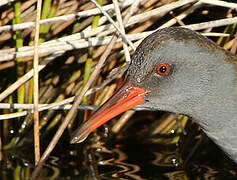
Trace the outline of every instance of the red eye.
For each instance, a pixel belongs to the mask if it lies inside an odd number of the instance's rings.
[[[164,76],[169,74],[170,70],[170,65],[166,63],[162,63],[164,64],[160,64],[158,65],[156,70],[159,75]]]

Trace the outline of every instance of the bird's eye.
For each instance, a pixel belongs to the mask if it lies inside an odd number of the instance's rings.
[[[162,63],[164,64],[159,64],[157,67],[156,71],[159,75],[164,76],[168,75],[170,71],[170,65],[166,63]]]

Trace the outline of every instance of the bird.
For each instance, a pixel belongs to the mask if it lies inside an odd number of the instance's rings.
[[[198,124],[206,135],[215,143],[237,164],[237,56],[219,46],[213,41],[203,36],[198,32],[181,27],[169,27],[167,28],[159,29],[148,36],[140,43],[131,59],[131,62],[127,70],[125,79],[123,84],[111,98],[106,102],[86,121],[74,132],[71,139],[71,143],[79,143],[85,140],[89,134],[104,123],[125,111],[139,105],[139,106],[150,110],[165,111],[174,113],[187,115]]]

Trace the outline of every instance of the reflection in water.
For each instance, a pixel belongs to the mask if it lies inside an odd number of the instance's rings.
[[[97,143],[92,146],[96,149],[96,154],[98,158],[97,163],[101,170],[101,171],[105,171],[100,173],[100,177],[103,179],[128,179],[145,180],[147,179],[143,178],[136,174],[136,173],[140,171],[140,167],[137,165],[123,162],[128,159],[127,155],[118,148],[114,148],[110,150],[102,143]]]
[[[165,136],[159,136],[165,141],[150,140],[142,134],[142,131],[135,131],[128,129],[126,136],[120,136],[113,139],[107,138],[105,142],[96,136],[90,139],[87,143],[75,145],[70,145],[67,138],[66,142],[59,144],[53,153],[49,158],[42,171],[42,179],[59,179],[96,180],[143,180],[190,179],[236,179],[236,166],[226,159],[222,153],[217,151],[217,147],[210,143],[206,142],[197,152],[194,158],[183,167],[182,159],[185,159],[193,146],[189,144],[185,146],[185,153],[174,144],[162,143],[160,142],[168,141]],[[0,179],[6,180],[11,179],[29,179],[34,167],[33,154],[30,147],[24,146],[24,148],[13,151],[3,151],[2,156],[3,160],[0,163]],[[179,152],[182,152],[182,157]],[[220,161],[217,163],[216,159]]]
[[[165,172],[170,168],[176,171],[175,166],[171,160],[174,156],[174,152],[170,152],[166,157],[165,153],[161,154],[155,151],[156,148],[152,147],[152,144],[143,144],[135,139],[123,139],[122,142],[116,142],[116,140],[112,141],[117,143],[108,145],[101,142],[96,141],[91,148],[94,149],[95,155],[97,158],[97,163],[99,171],[99,175],[101,179],[117,179],[140,180],[145,180],[158,178],[165,178],[165,175],[161,175]],[[158,152],[161,149],[157,149]],[[159,169],[162,170],[160,173]]]
[[[164,144],[160,144],[149,142],[142,141],[134,137],[130,138],[118,139],[113,139],[113,144],[109,143],[95,143],[91,146],[94,150],[97,161],[96,163],[98,167],[99,173],[99,179],[111,180],[118,180],[122,179],[129,180],[136,180],[134,179],[142,180],[179,179],[183,180],[184,179],[235,179],[235,170],[233,170],[234,166],[225,166],[226,169],[223,169],[223,164],[205,164],[210,160],[204,161],[200,161],[190,162],[187,167],[183,167],[180,155],[178,153],[177,149],[178,147],[174,144],[170,145]],[[222,155],[219,155],[220,158]]]
[[[121,170],[119,170],[112,172],[113,171],[109,172],[100,174],[101,177],[107,179],[105,178],[123,179],[127,179],[142,180],[146,180],[135,173],[139,172],[140,168],[138,165],[122,162],[125,161],[126,161],[127,157],[128,156],[119,149],[115,148],[116,149],[112,149],[112,151],[114,155],[115,158],[112,159],[108,161],[109,160],[105,161],[98,162],[102,165],[103,163],[103,166],[116,166]]]
[[[203,162],[191,162],[188,167],[183,168],[173,161],[177,158],[174,148],[166,147],[162,147],[162,145],[152,144],[143,144],[145,143],[135,139],[125,139],[121,140],[114,140],[115,144],[107,144],[100,142],[95,143],[92,145],[87,145],[83,152],[77,151],[75,149],[71,151],[66,151],[63,153],[56,153],[50,157],[43,169],[42,174],[42,179],[68,179],[91,180],[140,180],[185,179],[235,179],[235,166],[230,166],[226,163],[218,166],[218,164],[210,164]],[[12,179],[29,179],[30,176],[33,170],[33,165],[32,160],[27,159],[27,152],[3,152],[3,160],[0,167],[1,179],[5,180]],[[82,146],[78,146],[80,151]]]
[[[120,172],[123,173],[125,175],[129,177],[131,177],[131,179],[140,179],[138,180],[145,179],[135,174],[139,172],[140,168],[139,166],[134,164],[124,163],[123,161],[127,159],[127,155],[120,150],[118,149],[114,149],[114,153],[115,151],[118,155],[117,161],[116,159],[114,162],[114,163],[119,165],[124,168],[124,170]]]

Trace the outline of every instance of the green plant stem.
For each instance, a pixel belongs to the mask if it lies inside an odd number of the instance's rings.
[[[227,33],[233,35],[234,31],[235,33],[236,26],[237,24],[231,24],[233,25],[229,25],[225,28],[223,33]],[[219,45],[223,47],[225,44],[225,43],[229,41],[230,37],[224,37],[222,36],[218,38],[217,43]]]
[[[88,57],[89,57],[86,62],[85,66],[84,77],[84,84],[86,84],[90,76],[91,72],[91,68],[93,60],[91,57],[92,57],[93,49],[94,48],[89,48],[88,51]],[[92,24],[92,28],[94,28],[98,27],[100,16],[101,15],[98,15],[94,17]],[[86,105],[87,105],[87,97],[84,97],[82,101],[83,104]],[[97,0],[97,2],[101,5],[103,4],[103,0]]]
[[[21,22],[21,1],[19,0],[15,2],[14,6],[14,10],[15,16],[13,20],[13,24],[20,24]],[[16,68],[17,79],[19,79],[24,73],[24,65],[22,63],[22,58],[16,58],[17,70]],[[22,47],[23,45],[23,41],[22,34],[21,30],[19,30],[15,32],[14,38],[16,42],[16,49],[18,49]],[[25,88],[24,84],[23,86],[19,87],[17,93],[17,102],[20,103],[24,103]],[[17,110],[20,111],[22,111],[22,109]]]
[[[56,5],[54,5],[51,7],[50,8],[51,2],[53,0],[46,0],[45,2],[44,0],[44,4],[43,6],[41,19],[45,19],[54,17],[55,13],[56,15],[56,9],[57,11]],[[48,33],[50,29],[51,25],[49,24],[45,25],[41,25],[40,28],[40,37],[39,42],[41,43],[45,41],[46,36]]]
[[[85,64],[85,68],[84,75],[83,83],[86,84],[90,76],[92,67],[92,62],[93,62],[92,58],[88,58]],[[83,99],[82,103],[86,105],[87,104],[88,104],[86,95]]]
[[[92,24],[92,28],[97,28],[98,26],[99,21],[100,17],[100,15],[98,15],[94,17]],[[103,4],[103,0],[97,0],[98,4],[102,6]]]

